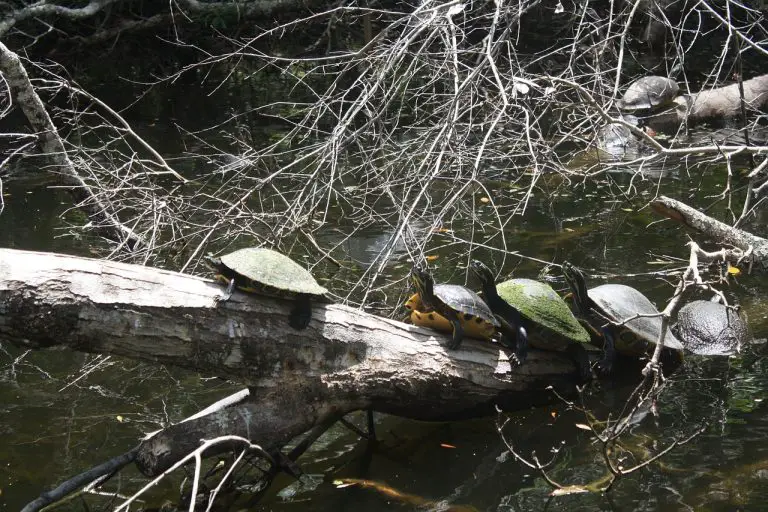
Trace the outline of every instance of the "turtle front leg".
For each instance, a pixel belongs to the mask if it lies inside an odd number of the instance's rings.
[[[294,329],[301,330],[307,327],[312,317],[311,300],[310,295],[306,294],[298,294],[295,300],[294,307],[290,314],[289,323]]]
[[[581,381],[582,382],[587,382],[592,379],[592,372],[587,351],[582,344],[573,343],[567,347],[567,351],[575,363],[577,367]]]
[[[518,365],[522,365],[526,360],[528,347],[527,330],[520,324],[512,324],[505,318],[500,315],[495,315],[501,326],[501,334],[500,343],[506,347],[514,350],[514,358]]]
[[[512,319],[512,326],[515,331],[516,346],[515,347],[515,356],[521,366],[527,358],[528,342],[527,331],[523,324],[523,320],[518,310],[510,307],[507,315]]]
[[[610,327],[603,327],[602,330],[604,344],[603,348],[604,352],[604,356],[602,360],[597,363],[597,368],[600,373],[607,376],[611,375],[616,355],[614,338],[612,333]]]
[[[446,311],[443,315],[450,321],[453,327],[453,333],[451,342],[446,346],[452,350],[458,349],[463,339],[464,331],[460,321],[457,313],[453,311]]]
[[[224,302],[228,301],[231,297],[233,293],[235,286],[235,278],[230,279],[223,295],[214,297],[214,301],[217,303]]]

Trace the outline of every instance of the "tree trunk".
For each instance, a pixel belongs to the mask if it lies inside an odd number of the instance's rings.
[[[138,457],[143,472],[156,475],[200,444],[200,439],[239,433],[269,450],[280,448],[293,437],[330,418],[365,408],[420,420],[450,420],[492,414],[496,405],[509,409],[522,409],[554,400],[549,385],[561,394],[573,393],[577,382],[575,366],[565,354],[532,350],[524,367],[512,367],[506,351],[491,343],[465,339],[460,350],[448,351],[443,345],[449,338],[434,332],[339,305],[314,305],[313,318],[308,328],[298,332],[287,325],[292,302],[258,295],[235,293],[230,301],[218,305],[213,299],[223,293],[220,285],[202,278],[135,265],[45,253],[0,249],[0,339],[28,348],[62,346],[81,351],[120,355],[141,360],[175,365],[245,383],[252,390],[247,402],[168,428],[144,443]]]

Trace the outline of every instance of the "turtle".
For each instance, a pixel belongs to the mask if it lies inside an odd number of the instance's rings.
[[[303,329],[307,327],[312,316],[311,303],[313,299],[326,299],[327,290],[318,284],[314,277],[300,265],[280,252],[264,248],[248,247],[229,253],[217,258],[209,254],[204,258],[217,272],[216,279],[227,284],[224,295],[216,298],[217,303],[229,300],[235,287],[248,293],[260,293],[276,297],[294,299],[295,304],[289,318],[289,324],[296,329]]]
[[[678,312],[676,324],[671,328],[681,340],[686,350],[696,355],[719,355],[730,356],[740,351],[741,346],[750,341],[751,334],[747,323],[735,308],[725,306],[717,302],[698,300],[687,304]]]
[[[528,344],[540,350],[568,352],[574,360],[583,380],[588,380],[592,373],[586,348],[590,346],[590,336],[575,317],[564,300],[546,283],[524,278],[515,278],[496,284],[493,273],[485,264],[477,260],[473,260],[470,267],[482,283],[483,297],[493,313],[509,324],[516,335],[516,350],[515,355],[520,365],[526,360]]]
[[[633,82],[627,89],[622,99],[617,102],[617,107],[624,112],[631,112],[654,111],[662,108],[672,103],[677,96],[680,90],[676,81],[666,77],[651,75],[639,79]]]
[[[465,334],[464,326],[470,323],[478,324],[480,329],[487,329],[487,324],[494,328],[499,328],[500,324],[486,304],[477,294],[465,286],[450,284],[435,284],[433,278],[427,269],[415,264],[410,275],[413,286],[419,296],[420,303],[427,319],[429,319],[429,313],[434,312],[446,319],[450,326],[450,330],[440,325],[435,317],[431,320],[434,324],[429,326],[452,333],[452,338],[447,347],[451,349],[458,349]]]
[[[435,311],[427,311],[419,293],[415,293],[409,297],[403,306],[409,311],[406,320],[415,325],[431,328],[440,331],[449,333],[453,333],[453,326],[449,320]],[[459,317],[465,336],[485,340],[490,340],[496,335],[497,329],[492,323],[485,321],[480,317],[470,317],[468,321],[463,317],[466,315],[459,315]],[[443,286],[456,286],[454,285],[443,285],[439,284],[435,286],[439,288]]]
[[[605,284],[588,290],[584,273],[567,261],[562,264],[563,274],[572,291],[573,302],[577,315],[592,329],[592,342],[604,348],[604,358],[598,365],[599,370],[606,374],[611,374],[616,353],[634,357],[639,357],[652,354],[659,338],[662,324],[661,314],[645,295],[630,286],[619,284]],[[664,338],[664,360],[677,365],[682,359],[683,345],[668,329]],[[638,315],[656,315],[636,317]]]

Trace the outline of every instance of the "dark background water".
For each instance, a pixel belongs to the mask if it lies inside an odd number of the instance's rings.
[[[14,510],[64,479],[130,449],[146,433],[183,418],[240,388],[236,385],[176,369],[66,351],[26,352],[4,343],[0,347],[0,510]],[[649,467],[620,481],[608,497],[592,495],[557,498],[549,506],[580,510],[764,510],[768,499],[768,417],[765,405],[768,383],[764,345],[756,342],[735,359],[713,362],[690,359],[671,378],[656,419],[647,419],[623,441],[638,452],[658,450],[671,440],[706,422],[706,432]],[[301,487],[281,476],[256,510],[390,510],[401,507],[398,501],[371,490],[352,487],[336,488],[334,478],[361,478],[383,482],[403,492],[437,501],[445,500],[483,510],[513,511],[546,509],[549,489],[542,479],[510,457],[496,429],[497,417],[450,423],[425,423],[378,415],[379,444],[373,447],[337,425],[300,461],[314,484]],[[725,185],[725,170],[715,165],[689,172],[680,165],[674,165],[642,182],[632,200],[616,194],[630,182],[631,174],[614,173],[593,182],[568,184],[557,178],[542,180],[524,216],[507,228],[508,245],[526,258],[478,249],[477,255],[519,277],[546,278],[559,290],[565,287],[557,267],[548,268],[530,258],[558,263],[567,259],[589,270],[595,284],[616,280],[636,287],[661,306],[671,295],[672,287],[655,273],[682,266],[687,258],[685,230],[670,222],[661,222],[645,205],[657,192],[678,197],[697,207],[707,206]],[[211,96],[193,79],[166,86],[125,112],[134,127],[165,156],[178,156],[178,168],[191,174],[202,172],[199,161],[185,158],[195,149],[177,125],[190,129],[211,125],[231,112],[245,111],[250,104],[268,99],[234,95],[226,88]],[[4,180],[5,209],[0,216],[0,246],[98,256],[102,255],[91,239],[68,235],[65,222],[71,202],[68,195],[38,179]],[[548,407],[509,413],[505,435],[524,455],[534,450],[541,455],[565,442],[551,476],[563,483],[582,483],[604,475],[597,448],[586,433],[573,425],[584,418],[556,402]],[[768,335],[768,307],[764,300],[765,276],[743,274],[733,280],[726,291],[730,299],[743,305],[757,339]],[[346,257],[359,264],[372,261],[392,232],[384,225],[359,232],[341,245]],[[621,404],[629,390],[604,381],[589,392],[588,404],[603,416]],[[435,240],[436,273],[444,279],[464,280],[465,270],[456,270],[450,235]],[[91,91],[115,107],[124,107],[135,100],[135,86],[105,81]],[[518,193],[502,173],[484,177],[500,208],[516,202]],[[111,484],[127,493],[145,480],[130,469]],[[256,116],[244,121],[256,141],[276,128]],[[169,480],[151,494],[158,502],[178,494],[177,486]],[[344,296],[345,280],[330,275],[328,287]],[[327,231],[318,237],[322,245],[338,243],[339,235]],[[764,215],[747,227],[764,236]],[[389,271],[394,279],[404,276],[405,266],[394,263]],[[490,207],[478,203],[476,215],[491,216]],[[75,500],[61,509],[81,510],[85,507]],[[379,313],[389,315],[398,305],[389,302]],[[458,233],[468,227],[455,220],[451,227]],[[401,246],[395,262],[406,259]],[[101,504],[100,498],[88,497],[90,504]]]

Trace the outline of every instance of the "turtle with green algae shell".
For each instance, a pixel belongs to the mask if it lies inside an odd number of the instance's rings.
[[[318,284],[314,277],[300,265],[288,257],[274,250],[250,247],[241,249],[224,255],[219,258],[208,255],[204,258],[217,272],[217,279],[227,284],[224,295],[216,298],[217,302],[223,302],[229,300],[235,288],[248,293],[262,294],[282,298],[294,299],[295,304],[289,318],[289,324],[296,329],[305,329],[312,318],[311,301],[319,299],[327,302],[327,290]]]
[[[742,347],[751,340],[752,336],[747,322],[736,308],[725,306],[718,302],[699,300],[686,304],[678,313],[676,323],[672,328],[673,332],[680,338],[686,350],[696,355],[711,356],[730,356],[739,352]]]
[[[651,356],[657,344],[662,325],[661,313],[640,291],[628,286],[619,284],[606,284],[587,290],[586,278],[580,270],[568,262],[563,262],[562,269],[566,280],[572,291],[574,307],[578,316],[591,328],[592,342],[604,349],[604,358],[598,365],[598,370],[610,375],[617,353],[632,357]],[[664,349],[661,362],[677,366],[682,360],[683,346],[670,330],[666,330],[664,341]]]
[[[424,313],[435,312],[447,319],[451,327],[452,338],[448,345],[448,349],[458,349],[464,337],[465,332],[464,325],[471,322],[491,324],[494,328],[501,326],[485,302],[475,293],[462,285],[444,284],[435,284],[433,278],[427,269],[415,264],[410,275],[412,284],[419,296]]]
[[[483,296],[493,313],[505,321],[516,335],[516,350],[515,355],[520,365],[526,360],[528,345],[541,350],[564,352],[569,353],[575,362],[582,380],[589,380],[592,374],[587,351],[590,339],[589,334],[574,316],[566,303],[548,284],[526,278],[516,278],[496,284],[493,273],[485,264],[477,260],[472,260],[471,267],[482,283]]]
[[[666,77],[651,75],[639,79],[633,82],[627,89],[622,99],[617,102],[617,107],[624,112],[651,112],[659,110],[673,103],[680,90],[676,81]]]

